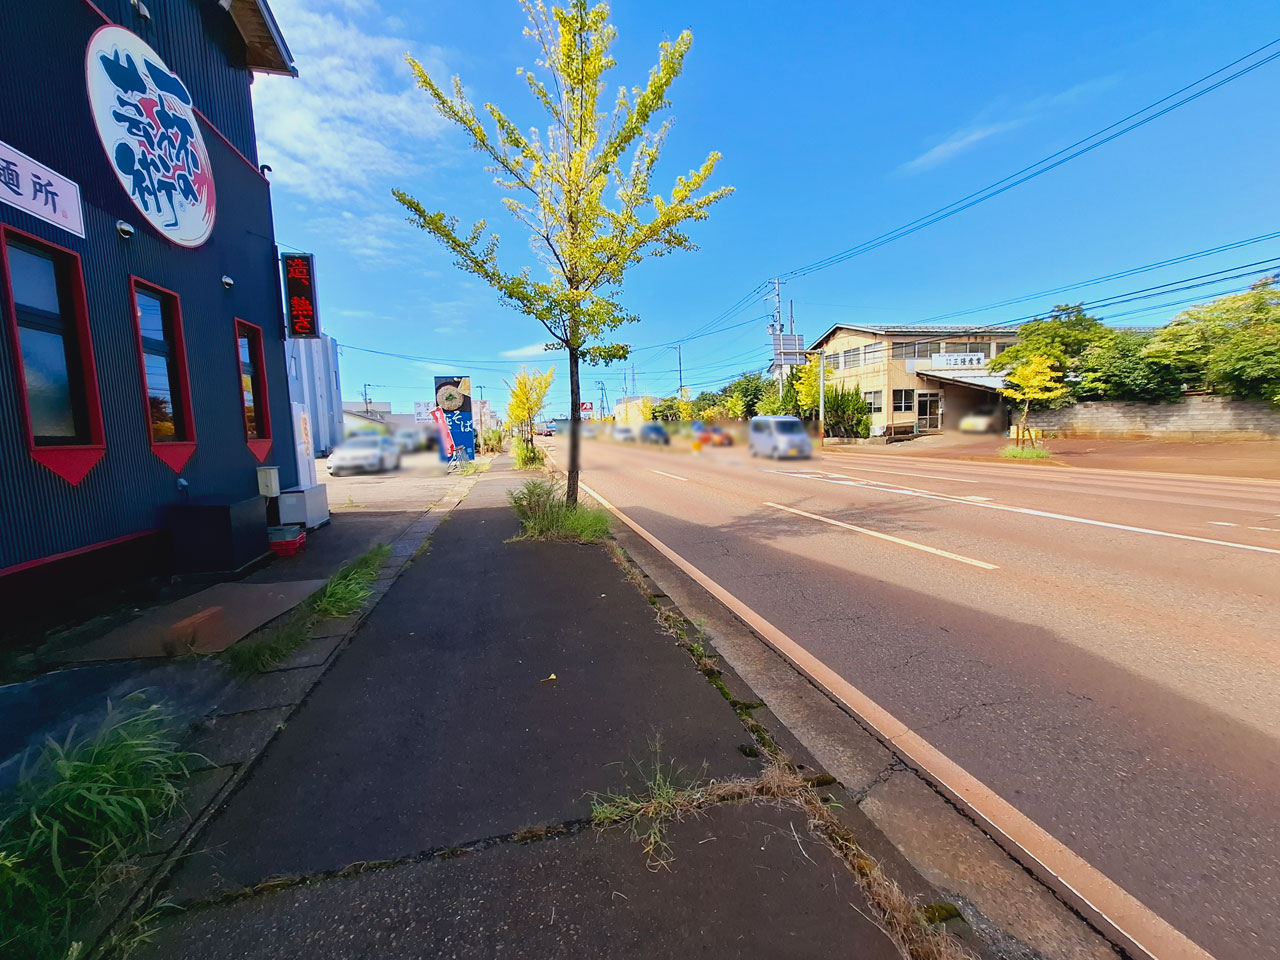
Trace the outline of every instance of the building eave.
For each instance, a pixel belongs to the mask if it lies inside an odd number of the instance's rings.
[[[256,72],[297,77],[298,73],[292,56],[266,0],[230,0],[230,14],[246,45],[246,58],[248,66]]]
[[[880,336],[925,336],[929,337],[982,335],[987,336],[1016,335],[1021,327],[1013,326],[994,328],[988,325],[956,326],[931,326],[927,325],[905,326],[883,326],[836,323],[815,340],[808,349],[816,350],[839,330],[843,330]]]

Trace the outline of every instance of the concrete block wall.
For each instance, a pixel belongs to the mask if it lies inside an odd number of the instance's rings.
[[[1083,402],[1064,409],[1030,413],[1029,425],[1065,437],[1149,437],[1167,439],[1195,439],[1199,438],[1234,439],[1280,438],[1280,408],[1266,401],[1249,401],[1217,396],[1192,396],[1173,403],[1119,402]]]

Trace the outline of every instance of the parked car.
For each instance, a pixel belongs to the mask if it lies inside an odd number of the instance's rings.
[[[551,437],[556,435],[556,429],[554,423],[548,422],[545,426],[541,434],[546,437]]]
[[[694,435],[702,446],[730,446],[734,443],[732,436],[718,425],[709,425],[695,430]]]
[[[614,426],[612,433],[612,440],[620,442],[635,442],[637,438],[634,429],[628,426]]]
[[[401,428],[396,431],[395,436],[396,442],[401,453],[413,452],[419,449],[423,444],[422,434],[417,429],[411,428]]]
[[[654,422],[642,424],[639,434],[639,442],[658,445],[670,445],[670,437],[666,430],[661,424]]]
[[[328,472],[334,477],[353,472],[378,472],[399,468],[401,455],[399,445],[392,436],[367,434],[352,437],[335,448],[326,461]]]
[[[812,457],[812,444],[800,420],[793,416],[758,416],[751,419],[749,431],[749,451],[752,456],[767,456],[775,459],[788,457],[807,458]]]
[[[978,408],[961,418],[959,425],[960,432],[973,433],[988,433],[1003,432],[1004,427],[1003,418],[1000,412],[994,408]]]

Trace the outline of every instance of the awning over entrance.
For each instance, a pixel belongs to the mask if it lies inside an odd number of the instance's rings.
[[[933,380],[945,385],[955,385],[969,387],[994,393],[998,393],[1004,384],[1004,379],[1001,375],[993,374],[966,373],[938,374],[932,372],[916,371],[917,376],[923,379]]]

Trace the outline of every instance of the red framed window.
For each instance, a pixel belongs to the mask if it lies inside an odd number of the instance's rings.
[[[237,355],[246,439],[249,448],[260,462],[264,460],[270,451],[272,438],[267,386],[265,374],[262,330],[257,325],[236,319]]]
[[[179,297],[175,293],[133,277],[130,282],[136,325],[138,351],[143,390],[146,424],[153,453],[177,473],[183,469],[195,450],[195,427]]]
[[[80,257],[71,251],[5,225],[0,225],[0,266],[4,275],[4,297],[17,385],[30,456],[72,484],[79,484],[105,453],[105,439]]]

